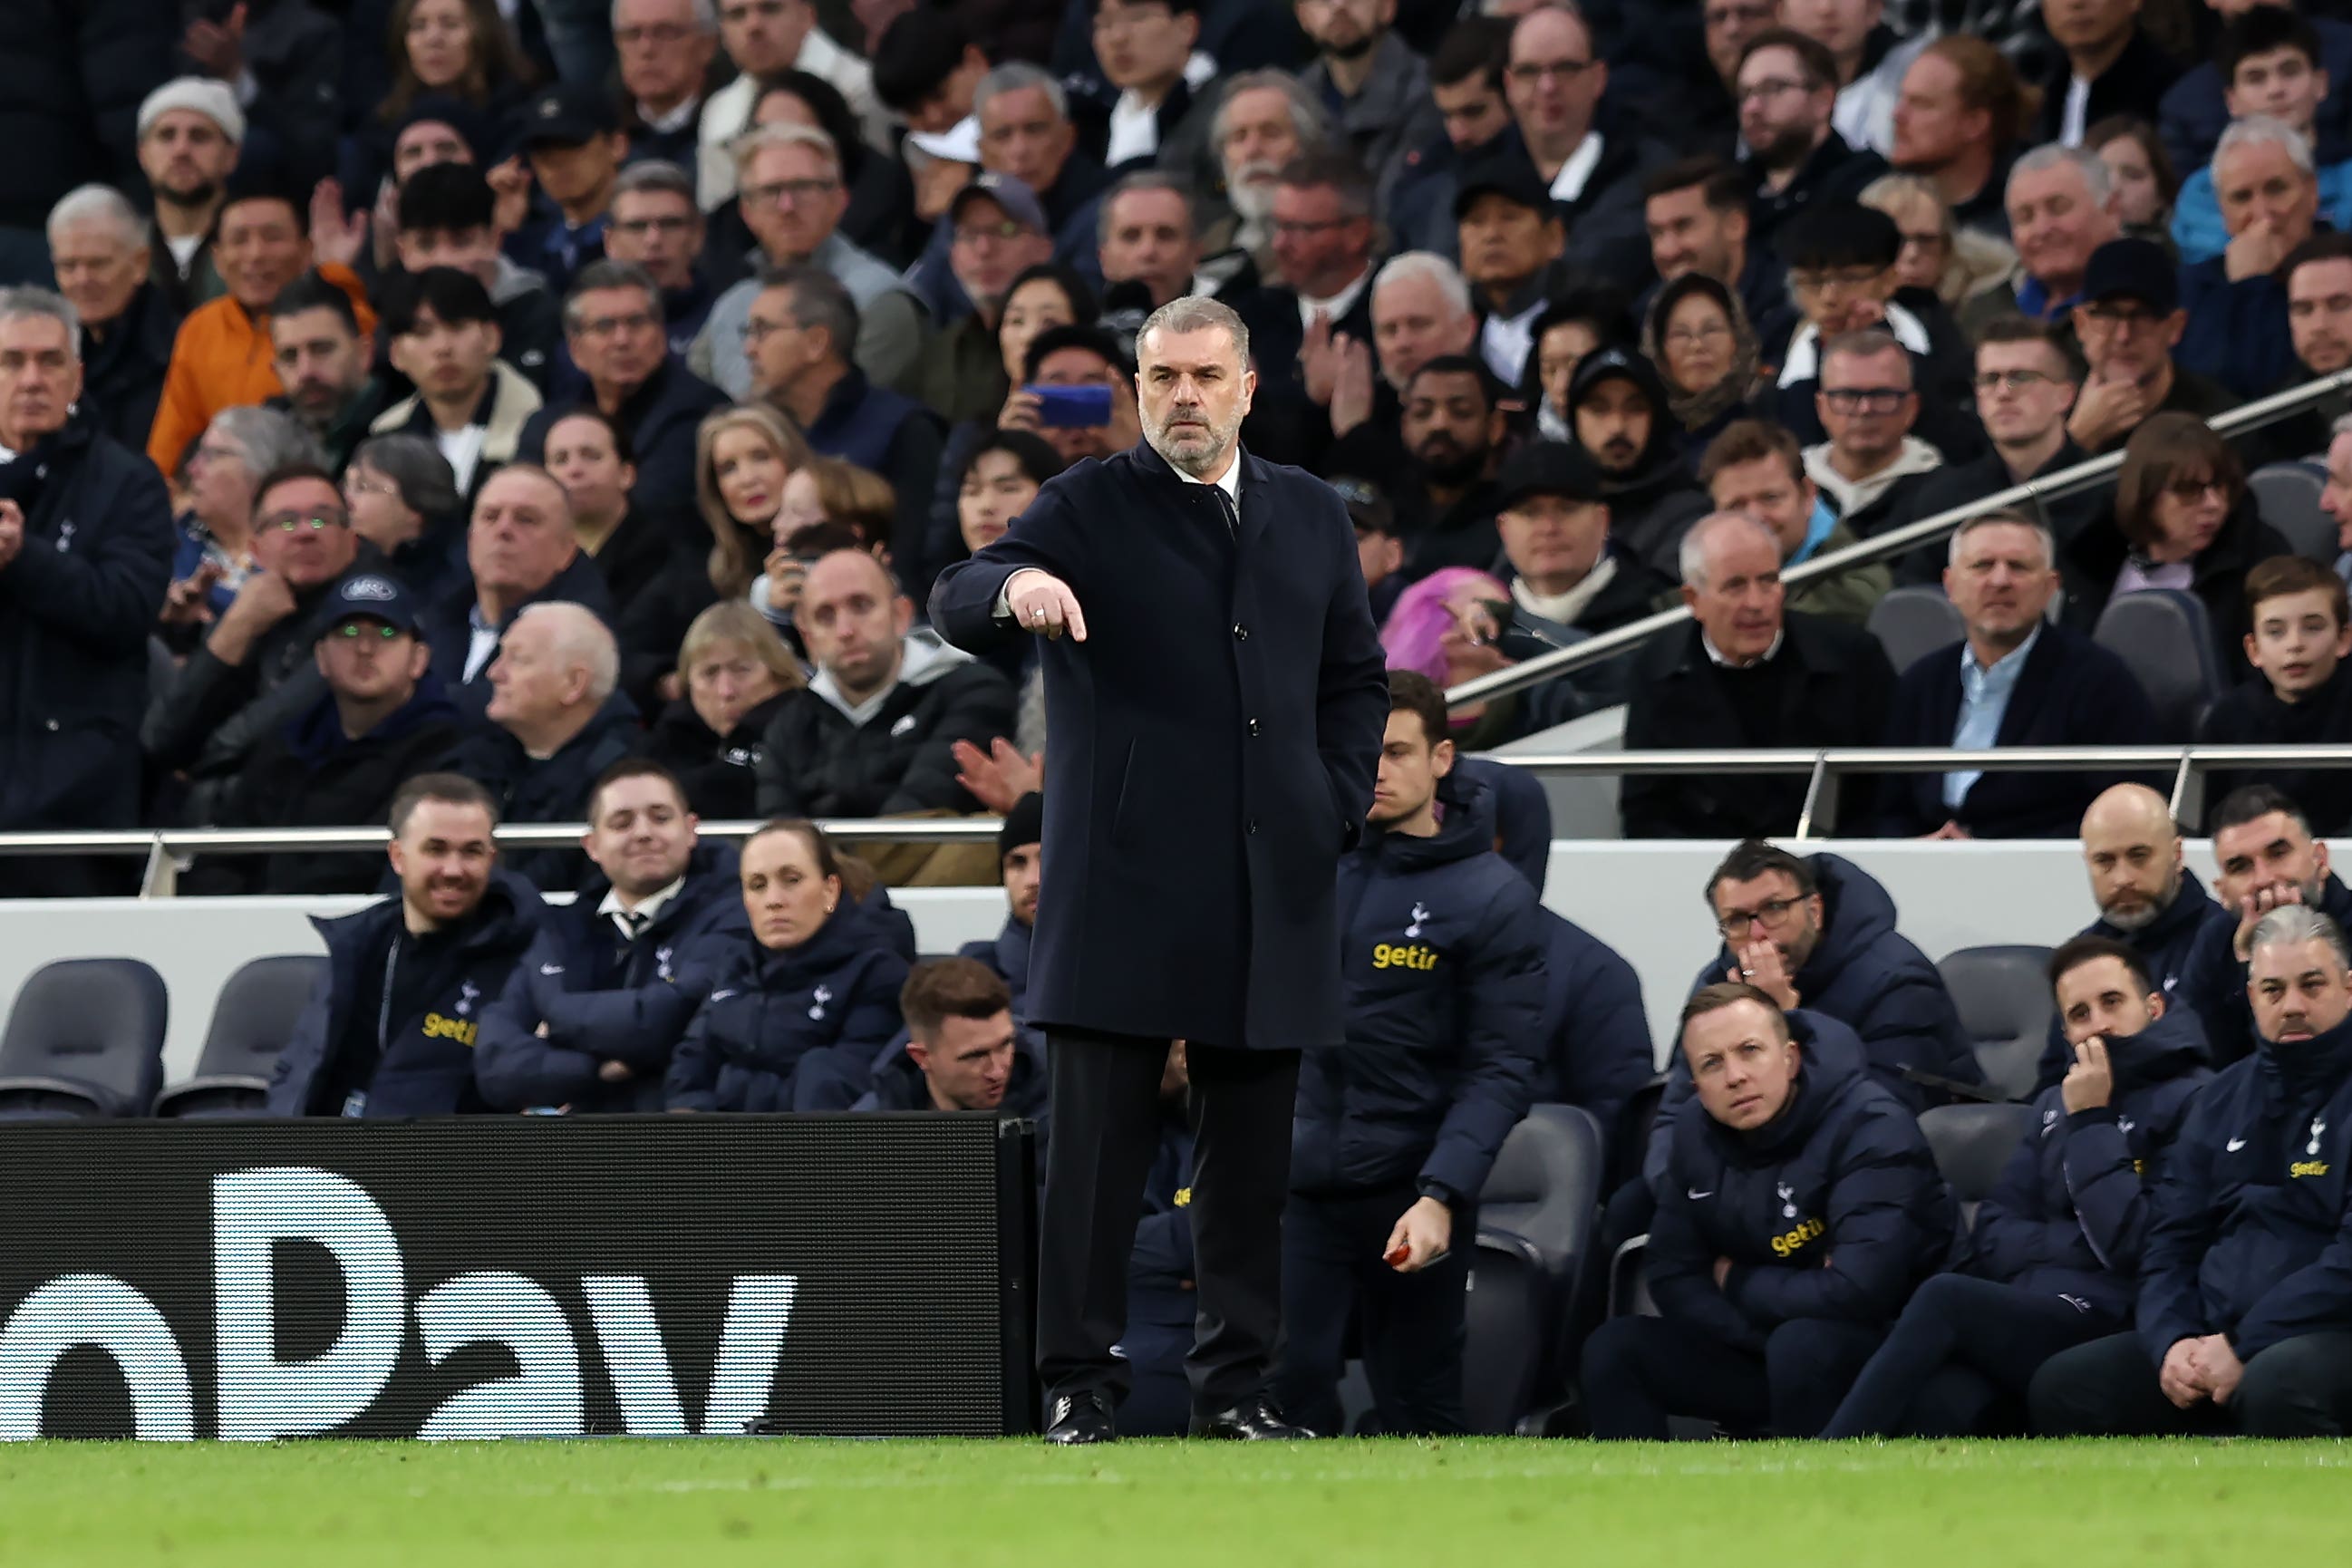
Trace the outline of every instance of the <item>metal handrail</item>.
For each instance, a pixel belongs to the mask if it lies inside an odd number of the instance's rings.
[[[1581,753],[1555,752],[1483,753],[1489,760],[1543,773],[1624,777],[1723,773],[1810,775],[1795,837],[1811,838],[1834,827],[1839,777],[1845,774],[1948,772],[2169,772],[2173,778],[2170,810],[2177,822],[2201,816],[2204,774],[2212,770],[2268,767],[2352,768],[2352,745],[2189,745],[2170,746],[1947,748],[1729,749]]]
[[[346,851],[382,847],[390,838],[387,827],[357,826],[264,829],[219,828],[168,828],[81,832],[54,831],[0,834],[0,857],[44,854],[125,855],[162,851],[168,854]],[[950,843],[993,841],[1003,824],[994,816],[932,819],[834,819],[817,824],[828,837],[844,841]],[[585,824],[501,825],[496,835],[503,848],[563,847],[576,845],[586,829]],[[746,838],[765,824],[756,820],[700,822],[698,831],[705,837],[731,840]]]
[[[1792,589],[1823,577],[1898,556],[1944,538],[1972,517],[1999,509],[2063,499],[2107,479],[2123,465],[2121,450],[2091,458],[2050,476],[2019,484],[1804,563],[1784,574],[1783,582]],[[1452,687],[1446,693],[1449,710],[1515,693],[1602,661],[1693,618],[1687,606],[1677,606]],[[2210,418],[2207,423],[2217,434],[2233,436],[2273,423],[2338,392],[2352,393],[2352,371],[2347,369],[2256,400]]]

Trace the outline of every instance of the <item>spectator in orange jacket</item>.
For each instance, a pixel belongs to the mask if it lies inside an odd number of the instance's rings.
[[[267,316],[279,292],[312,267],[313,256],[305,205],[284,190],[258,184],[233,185],[219,215],[213,255],[228,293],[191,311],[178,331],[146,451],[161,472],[173,473],[185,447],[222,409],[243,405],[257,405],[281,393]],[[359,279],[349,268],[331,261],[318,268],[321,277],[351,295],[363,334],[373,330],[374,318]]]

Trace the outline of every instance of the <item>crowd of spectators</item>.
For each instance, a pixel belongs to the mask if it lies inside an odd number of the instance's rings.
[[[1868,0],[16,0],[0,17],[0,831],[391,826],[390,853],[195,857],[189,891],[390,894],[326,928],[331,972],[283,1058],[269,1105],[290,1114],[928,1109],[1044,1114],[1043,1038],[1024,1012],[1046,721],[1034,649],[971,656],[924,624],[939,573],[999,538],[1065,468],[1138,444],[1137,330],[1181,295],[1231,306],[1257,374],[1244,445],[1325,479],[1346,500],[1393,679],[1372,837],[1348,865],[1348,1054],[1310,1053],[1301,1087],[1286,1402],[1327,1429],[1352,1315],[1390,1430],[1456,1428],[1469,1224],[1501,1138],[1535,1100],[1582,1104],[1621,1142],[1612,1234],[1650,1233],[1659,1317],[1613,1321],[1586,1349],[1586,1411],[1596,1432],[1661,1435],[1670,1415],[1788,1432],[2341,1428],[2352,1401],[2334,1228],[2352,1154],[2347,897],[2316,837],[2352,828],[2352,771],[2297,768],[2215,781],[2219,904],[2181,867],[2178,828],[2126,775],[1957,771],[1850,783],[1841,825],[1892,837],[2082,837],[2101,921],[2057,958],[2041,1127],[1973,1227],[1959,1227],[1915,1118],[1982,1081],[1943,984],[1860,867],[1769,847],[1798,826],[1803,781],[1724,769],[1624,783],[1626,835],[1745,839],[1705,889],[1724,944],[1694,989],[1654,1134],[1622,1126],[1654,1061],[1630,968],[1539,902],[1549,823],[1480,751],[1622,704],[1628,750],[2352,742],[2352,402],[2340,394],[2234,441],[2206,421],[2352,359],[2352,30],[2293,0],[1956,7]],[[1181,1405],[1189,1151],[1181,1046],[1135,1278],[1136,1413]],[[2095,635],[2116,605],[2165,595],[2228,689],[2182,720]],[[1003,882],[1011,913],[998,939],[922,963],[891,887]],[[1784,573],[2111,452],[2113,480],[1972,517],[1945,541],[1784,584]],[[1684,605],[1691,617],[1639,648],[1450,712],[1441,690]],[[1002,816],[1000,840],[842,853],[811,818]],[[1960,635],[1896,668],[1874,617],[1897,588],[1942,595]],[[0,858],[0,896],[120,891],[120,862]],[[2343,536],[2283,533],[2252,476],[2298,467]],[[499,855],[501,825],[586,821],[583,846]],[[698,842],[698,819],[774,818],[738,849]]]

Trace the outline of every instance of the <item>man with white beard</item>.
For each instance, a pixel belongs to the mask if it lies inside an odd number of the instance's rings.
[[[1330,140],[1327,118],[1293,77],[1277,69],[1244,72],[1233,78],[1212,120],[1211,133],[1234,221],[1229,232],[1204,235],[1203,254],[1236,248],[1247,251],[1262,280],[1276,275],[1271,250],[1273,205],[1282,170],[1303,153],[1318,150]]]

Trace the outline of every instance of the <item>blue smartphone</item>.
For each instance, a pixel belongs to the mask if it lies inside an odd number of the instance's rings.
[[[1039,423],[1047,427],[1072,428],[1091,428],[1108,426],[1110,417],[1111,390],[1108,385],[1061,385],[1034,384],[1023,389],[1039,398]]]

